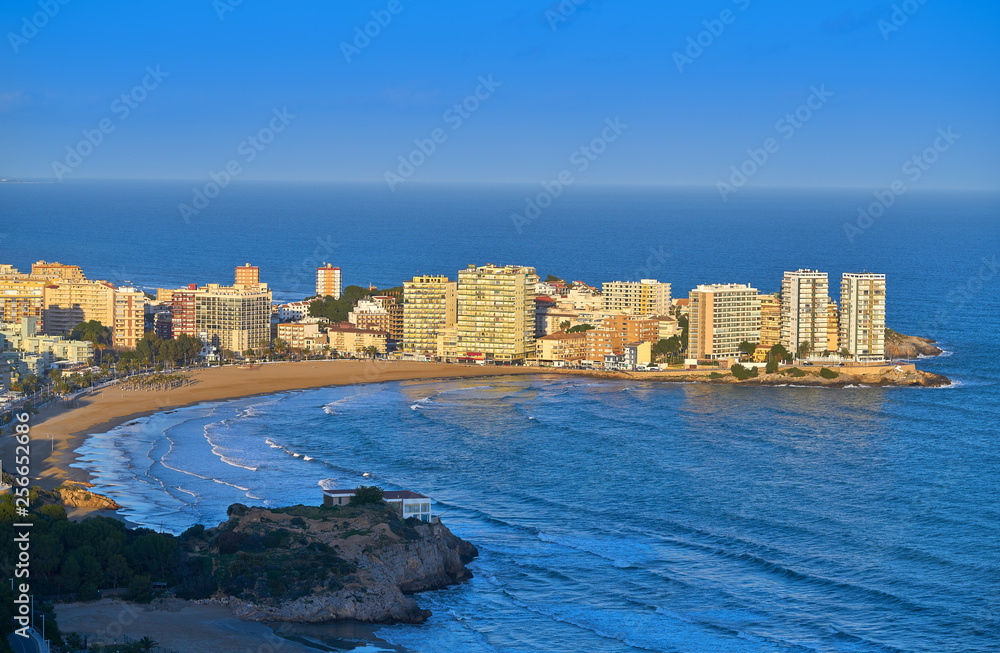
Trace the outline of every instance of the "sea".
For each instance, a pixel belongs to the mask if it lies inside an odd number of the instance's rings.
[[[887,275],[887,322],[897,332],[934,337],[945,353],[916,364],[953,380],[947,388],[727,387],[545,375],[370,384],[292,392],[200,405],[154,414],[87,438],[77,461],[132,522],[172,533],[224,521],[228,505],[320,504],[322,488],[373,484],[425,493],[448,528],[479,547],[470,582],[415,597],[434,614],[426,624],[382,626],[377,633],[387,647],[416,652],[710,651],[979,652],[1000,650],[1000,362],[1000,227],[997,194],[911,191],[878,212],[871,190],[743,189],[724,203],[713,189],[575,186],[526,221],[511,220],[541,188],[528,186],[414,186],[392,193],[379,186],[235,183],[186,222],[177,209],[192,196],[191,182],[83,182],[0,184],[0,261],[26,269],[39,258],[81,265],[88,276],[150,288],[232,281],[233,267],[251,262],[282,302],[312,294],[312,271],[325,261],[341,267],[347,284],[393,287],[415,274],[454,274],[469,264],[515,263],[588,284],[650,277],[672,283],[675,297],[702,283],[749,283],[766,293],[778,290],[783,271],[809,267],[829,272],[835,297],[841,272],[876,271]]]

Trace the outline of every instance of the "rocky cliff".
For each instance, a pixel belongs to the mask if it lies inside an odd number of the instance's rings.
[[[410,593],[443,588],[464,581],[472,576],[465,565],[479,554],[474,546],[452,534],[443,524],[427,524],[415,519],[402,520],[392,508],[380,503],[371,507],[350,506],[329,508],[299,506],[272,510],[236,505],[230,508],[230,520],[191,543],[194,550],[211,555],[216,576],[220,578],[220,592],[212,601],[228,604],[238,616],[246,620],[284,622],[325,622],[343,620],[379,623],[422,623],[431,613],[418,607]]]
[[[900,334],[890,329],[886,329],[885,345],[887,357],[894,360],[903,359],[915,359],[921,356],[936,356],[941,354],[942,350],[933,344],[937,341],[930,339]]]

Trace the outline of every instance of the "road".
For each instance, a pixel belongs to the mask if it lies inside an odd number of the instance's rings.
[[[30,638],[25,638],[12,633],[7,637],[13,649],[14,653],[42,653],[42,649],[37,635]]]

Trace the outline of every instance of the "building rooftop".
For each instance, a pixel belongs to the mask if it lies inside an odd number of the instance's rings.
[[[414,499],[430,499],[427,496],[407,490],[401,491],[384,491],[383,496],[385,500]],[[323,490],[323,495],[334,496],[353,496],[356,492],[356,488],[352,489],[345,489]]]
[[[562,332],[557,332],[555,333],[537,338],[536,340],[564,340],[584,338],[587,336],[585,332],[568,333]]]

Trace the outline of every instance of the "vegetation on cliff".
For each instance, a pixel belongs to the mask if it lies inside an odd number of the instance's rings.
[[[322,621],[348,619],[376,622],[421,622],[429,615],[405,594],[444,587],[472,577],[465,566],[478,554],[475,547],[455,536],[441,524],[426,524],[414,518],[406,519],[374,494],[371,503],[334,507],[295,506],[270,510],[235,504],[229,508],[229,520],[211,530],[197,524],[178,537],[144,528],[128,528],[120,520],[96,516],[77,523],[67,519],[65,507],[55,502],[62,493],[31,488],[31,509],[27,516],[18,516],[12,494],[0,498],[0,566],[13,571],[18,558],[15,523],[31,522],[31,588],[40,606],[44,599],[88,601],[115,594],[136,602],[148,602],[159,595],[187,599],[214,599],[233,603],[247,619]],[[13,600],[9,586],[0,586],[0,619],[4,624],[3,636],[10,632]],[[67,488],[74,497],[85,490]]]

